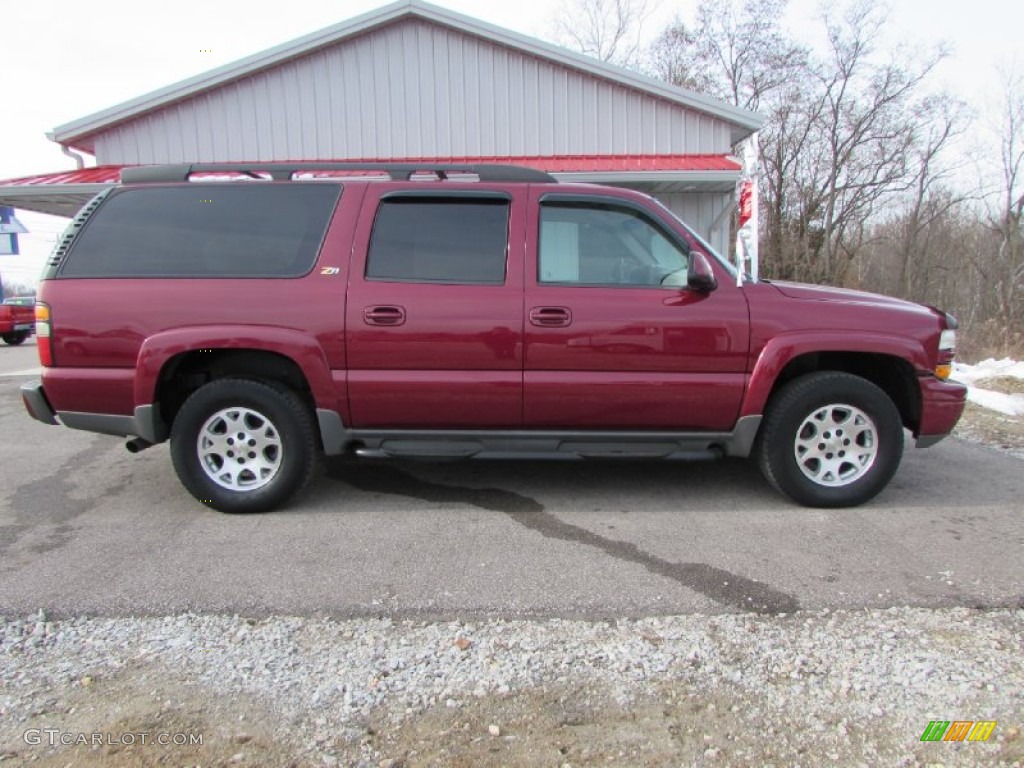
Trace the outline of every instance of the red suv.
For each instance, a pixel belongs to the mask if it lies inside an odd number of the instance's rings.
[[[47,423],[127,437],[132,452],[169,439],[174,466],[184,486],[201,502],[227,512],[258,512],[282,505],[309,481],[319,453],[387,457],[680,459],[755,455],[770,484],[804,505],[851,506],[877,495],[898,469],[907,428],[924,447],[949,434],[964,408],[965,387],[947,380],[955,348],[955,319],[941,311],[881,296],[829,288],[751,280],[737,271],[659,202],[637,192],[602,186],[560,183],[542,171],[504,166],[362,165],[323,163],[141,167],[124,171],[121,184],[101,194],[81,211],[55,249],[40,287],[36,329],[44,376],[22,389],[29,413]]]

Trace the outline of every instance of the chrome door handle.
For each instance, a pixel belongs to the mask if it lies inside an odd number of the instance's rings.
[[[363,312],[363,318],[365,323],[369,325],[392,326],[403,325],[406,319],[406,314],[404,308],[399,306],[374,306],[365,308]]]
[[[565,307],[534,307],[529,312],[529,317],[531,324],[541,327],[562,327],[570,325],[572,320],[571,311]]]

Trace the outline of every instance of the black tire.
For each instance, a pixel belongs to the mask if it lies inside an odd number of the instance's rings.
[[[25,331],[15,332],[4,334],[2,336],[3,341],[8,345],[15,346],[22,344],[29,336],[29,332]]]
[[[847,507],[862,504],[877,495],[891,480],[901,461],[904,438],[900,414],[890,397],[874,384],[858,376],[840,372],[817,372],[800,377],[783,386],[770,400],[758,439],[756,453],[763,475],[776,489],[801,504],[813,507]]]
[[[318,456],[316,428],[310,410],[293,391],[277,383],[237,378],[225,378],[210,382],[189,396],[175,417],[170,435],[172,460],[180,481],[197,500],[222,512],[235,513],[258,513],[278,508],[303,489],[313,475]],[[201,457],[201,436],[207,447]]]

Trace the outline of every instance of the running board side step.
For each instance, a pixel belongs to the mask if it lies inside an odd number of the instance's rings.
[[[497,460],[575,460],[598,459],[622,459],[626,458],[660,460],[699,461],[714,460],[725,456],[725,450],[717,449],[660,451],[639,446],[630,450],[585,450],[549,452],[535,451],[507,451],[480,449],[472,451],[449,449],[435,445],[428,449],[413,446],[399,447],[386,444],[379,448],[358,448],[355,452],[357,456],[374,459],[395,458],[439,458]]]
[[[747,457],[750,453],[761,421],[761,416],[749,416],[739,420],[733,432],[600,432],[537,430],[478,431],[410,430],[340,430],[335,433],[342,449],[354,450],[357,455],[369,458],[379,458],[522,459],[559,459],[566,460],[622,458],[680,460],[707,460],[727,456]]]

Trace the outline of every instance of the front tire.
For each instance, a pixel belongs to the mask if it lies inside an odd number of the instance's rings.
[[[4,334],[2,336],[3,341],[8,345],[15,346],[22,344],[29,336],[29,332],[25,331],[15,332]]]
[[[170,436],[172,461],[180,481],[197,500],[220,511],[231,513],[259,513],[279,507],[304,488],[313,474],[317,457],[316,430],[310,411],[293,391],[277,383],[245,379],[227,378],[213,381],[198,389],[185,401],[174,420]]]
[[[858,376],[840,372],[817,372],[800,377],[784,385],[769,403],[756,450],[763,475],[776,489],[803,505],[814,507],[847,507],[862,504],[877,495],[891,480],[901,461],[904,441],[901,416],[890,397],[876,385]]]

